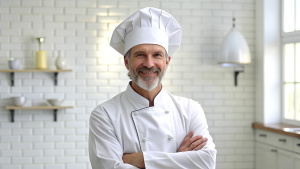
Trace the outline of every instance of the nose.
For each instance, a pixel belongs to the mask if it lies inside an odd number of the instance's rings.
[[[154,66],[155,65],[154,62],[153,58],[151,56],[147,56],[144,61],[143,65],[148,68],[150,68]]]

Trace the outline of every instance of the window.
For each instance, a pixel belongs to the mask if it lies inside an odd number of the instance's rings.
[[[299,0],[283,0],[283,8],[284,6],[283,13],[283,30],[284,32],[288,32],[299,31],[300,29],[300,16],[299,18],[300,12],[300,4]]]
[[[282,0],[282,49],[283,63],[282,67],[283,73],[282,72],[283,81],[283,85],[282,89],[283,93],[283,111],[282,118],[284,122],[295,123],[300,124],[300,0]]]

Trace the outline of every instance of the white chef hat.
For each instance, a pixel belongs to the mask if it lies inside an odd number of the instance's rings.
[[[160,9],[155,8],[151,7],[146,7],[134,13],[117,26],[114,31],[111,38],[110,45],[117,51],[121,54],[124,55],[133,47],[140,44],[156,44],[164,47],[170,57],[180,45],[181,41],[182,30],[179,24],[172,15]]]

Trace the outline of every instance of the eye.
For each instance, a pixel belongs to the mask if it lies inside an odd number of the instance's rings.
[[[155,57],[163,57],[162,54],[158,53],[154,54]]]
[[[143,53],[139,53],[135,56],[138,57],[144,57],[144,54]]]

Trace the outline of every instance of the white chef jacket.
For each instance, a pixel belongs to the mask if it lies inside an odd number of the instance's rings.
[[[126,90],[113,98],[99,105],[92,111],[90,119],[89,142],[89,153],[91,164],[93,169],[137,169],[133,165],[123,163],[122,159],[123,153],[134,153],[143,152],[144,160],[146,169],[214,169],[216,161],[216,152],[215,145],[212,138],[209,133],[205,116],[200,104],[192,100],[181,97],[175,96],[162,89],[155,98],[153,107],[149,107],[149,101],[145,98],[134,91],[129,84]],[[201,135],[208,138],[207,144],[200,150],[196,151],[177,152],[183,140],[190,131],[194,131],[194,135]]]

